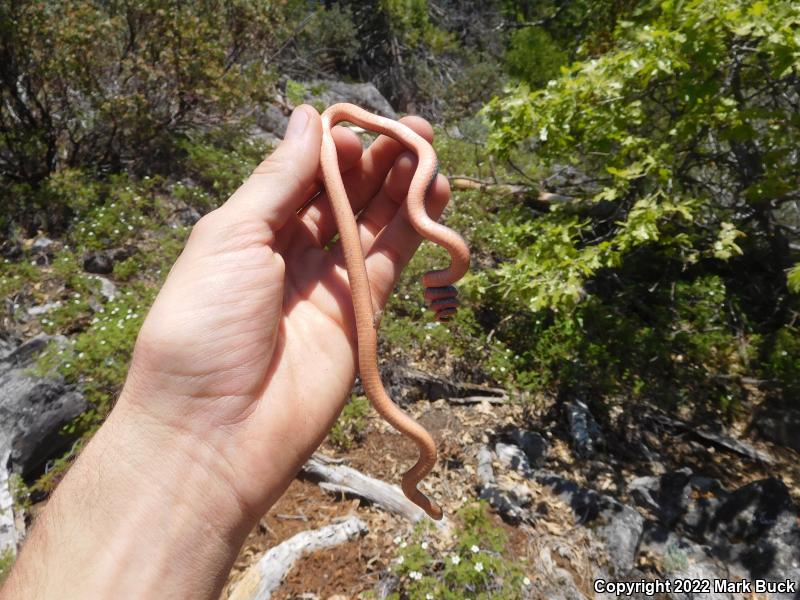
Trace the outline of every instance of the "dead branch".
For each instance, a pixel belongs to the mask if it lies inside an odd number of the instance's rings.
[[[297,560],[308,553],[340,545],[366,533],[369,527],[354,514],[341,521],[318,529],[300,532],[267,552],[247,570],[229,596],[229,600],[268,600],[292,568]]]
[[[320,487],[332,493],[353,495],[362,498],[379,506],[383,509],[403,517],[412,522],[416,522],[428,516],[419,507],[407,499],[399,487],[368,476],[351,467],[331,464],[327,457],[315,453],[303,467],[302,471],[320,482]],[[439,523],[444,524],[444,520]]]

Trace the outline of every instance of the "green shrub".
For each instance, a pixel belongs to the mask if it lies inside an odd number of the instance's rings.
[[[522,565],[507,555],[505,531],[491,523],[485,503],[476,503],[462,508],[458,514],[461,524],[450,542],[445,548],[423,528],[417,528],[409,544],[398,537],[398,555],[391,568],[399,577],[399,589],[389,596],[391,600],[432,598],[448,600],[461,600],[466,597],[484,600],[523,598],[525,585],[530,583],[524,575]]]
[[[517,30],[512,34],[509,49],[506,53],[505,59],[508,72],[515,77],[528,83],[534,88],[542,86],[559,74],[559,68],[567,62],[567,54],[558,47],[546,30],[539,27],[526,27]]]
[[[169,153],[170,135],[206,121],[211,114],[219,118],[263,98],[272,78],[263,60],[275,50],[283,15],[268,3],[258,1],[186,3],[149,0],[98,2],[80,0],[66,3],[48,0],[5,3],[0,10],[3,55],[0,94],[4,111],[10,106],[19,118],[8,121],[0,140],[0,175],[15,181],[36,183],[68,165],[118,170],[123,164],[152,165]]]
[[[330,442],[341,449],[349,449],[363,437],[366,424],[366,417],[369,413],[370,409],[370,401],[365,397],[353,395],[346,405],[330,432],[329,437]]]

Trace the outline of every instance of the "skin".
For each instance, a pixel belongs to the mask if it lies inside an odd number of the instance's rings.
[[[320,189],[321,118],[311,106],[296,108],[283,141],[223,206],[199,220],[146,318],[136,344],[129,375],[114,409],[54,492],[32,530],[0,594],[0,598],[216,598],[248,532],[281,495],[333,425],[354,382],[357,360],[356,326],[341,246],[326,247],[337,232],[328,197]],[[415,169],[415,160],[395,141],[381,136],[363,155],[357,136],[339,127],[332,132],[352,212],[359,214],[357,229],[375,304],[380,309],[421,240],[401,207]],[[446,178],[437,175],[426,198],[430,217],[438,218],[450,197]],[[427,140],[433,138],[430,126],[419,118],[407,118],[402,121]]]
[[[372,293],[355,220],[339,170],[337,152],[331,129],[337,122],[346,120],[367,129],[393,137],[414,151],[419,161],[406,197],[406,211],[409,221],[419,234],[447,249],[451,257],[451,264],[445,269],[426,273],[422,281],[428,288],[429,305],[436,311],[439,319],[447,319],[454,313],[457,305],[453,283],[465,274],[469,266],[469,251],[465,242],[457,233],[429,218],[425,205],[426,194],[437,173],[437,157],[429,142],[401,123],[372,114],[354,105],[344,103],[331,106],[322,114],[323,134],[321,165],[325,184],[340,234],[354,307],[358,339],[359,374],[366,393],[375,408],[393,427],[413,441],[419,449],[419,461],[403,476],[402,489],[407,497],[422,508],[433,519],[439,520],[444,516],[440,506],[419,491],[417,485],[434,467],[437,455],[435,442],[426,430],[394,404],[383,386],[377,364],[377,330],[379,319],[373,305]]]

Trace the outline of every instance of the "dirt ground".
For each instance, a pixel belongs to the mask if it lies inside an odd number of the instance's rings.
[[[377,584],[387,577],[389,564],[396,555],[396,537],[407,537],[413,528],[408,522],[359,500],[326,493],[311,481],[296,479],[282,498],[251,533],[236,562],[221,598],[228,598],[246,569],[270,548],[300,532],[330,524],[334,520],[354,513],[366,523],[370,531],[363,537],[328,550],[313,553],[299,560],[273,598],[284,600],[342,600],[375,590]],[[468,406],[454,406],[438,401],[416,403],[409,412],[435,436],[441,457],[433,473],[423,484],[423,490],[432,495],[450,515],[475,499],[477,493],[475,471],[477,451],[505,426],[525,426],[542,418],[545,408],[535,415],[518,405],[491,406],[487,403]],[[512,527],[493,514],[493,522],[507,531],[509,554],[529,566],[529,578],[547,577],[547,569],[568,569],[587,597],[591,597],[592,568],[604,560],[583,527],[576,525],[572,511],[547,489],[525,481],[533,496],[533,506],[540,507],[535,524]],[[730,489],[760,478],[778,474],[786,483],[797,502],[800,498],[800,465],[794,452],[755,441],[752,445],[771,453],[776,459],[775,466],[756,465],[733,454],[709,448],[680,437],[665,436],[648,442],[663,458],[664,467],[669,469],[687,466],[717,478]],[[383,420],[371,415],[362,440],[348,451],[339,451],[326,441],[320,453],[345,460],[346,464],[366,474],[395,484],[418,456],[414,446],[391,429]],[[546,467],[580,483],[625,498],[617,492],[619,482],[642,474],[641,468],[618,462],[593,471],[580,468],[570,452],[567,440],[547,433],[551,445]],[[522,483],[515,473],[498,473],[499,482],[506,484]]]

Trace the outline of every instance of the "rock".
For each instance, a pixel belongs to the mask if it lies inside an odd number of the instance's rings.
[[[17,348],[0,361],[0,455],[10,451],[12,471],[21,473],[27,481],[43,472],[46,462],[61,455],[69,448],[73,440],[61,434],[61,428],[87,409],[88,405],[82,394],[66,384],[60,376],[42,377],[29,373],[37,355],[53,338],[46,336],[37,336]]]
[[[500,463],[505,467],[521,472],[524,476],[529,477],[532,471],[528,459],[526,455],[519,446],[515,445],[498,442],[495,446],[495,452]]]
[[[176,211],[175,215],[177,222],[185,226],[192,226],[198,222],[202,216],[198,210],[191,206],[187,206]]]
[[[42,255],[50,257],[53,255],[54,246],[55,242],[51,239],[45,236],[40,236],[35,239],[32,244],[30,249],[31,253],[38,255]]]
[[[523,451],[530,465],[535,466],[540,466],[545,462],[550,446],[548,441],[540,434],[536,432],[527,431],[517,428],[513,428],[507,434],[508,438]]]
[[[305,88],[304,101],[322,104],[326,107],[336,103],[346,102],[355,104],[369,111],[395,120],[398,116],[389,102],[372,83],[347,83],[339,81],[321,80],[315,80],[308,82],[302,82]]]
[[[0,360],[4,359],[7,356],[12,352],[13,352],[16,346],[11,340],[0,337]]]
[[[643,532],[645,521],[635,508],[622,503],[611,497],[583,487],[572,481],[549,472],[537,473],[536,480],[549,487],[564,501],[569,505],[580,522],[591,527],[595,535],[605,546],[612,572],[615,577],[621,577],[630,573],[634,568],[640,540]]]
[[[709,520],[705,535],[719,556],[734,558],[748,569],[752,577],[777,580],[792,574],[800,578],[800,530],[797,507],[793,504],[787,487],[780,479],[768,478],[745,485],[729,494],[726,500],[718,506]]]
[[[55,301],[39,305],[30,307],[27,311],[28,315],[33,316],[33,317],[42,315],[60,307],[63,304],[59,301]]]
[[[754,420],[754,425],[763,438],[783,446],[788,447],[800,452],[800,438],[797,434],[800,429],[800,409],[784,408],[769,406],[759,411]]]
[[[110,301],[115,299],[118,294],[118,290],[116,286],[113,282],[106,278],[98,275],[94,278],[100,283],[100,293],[106,300]]]
[[[125,259],[133,255],[137,248],[131,246],[127,246],[122,248],[116,248],[101,250],[90,252],[84,255],[83,266],[84,271],[97,274],[109,274],[113,271],[114,263]]]
[[[645,553],[651,558],[655,558],[665,577],[671,580],[680,579],[718,579],[739,580],[746,577],[746,572],[742,570],[732,569],[722,561],[714,557],[710,548],[692,541],[673,532],[654,522],[646,522],[640,545],[640,552]],[[673,590],[668,596],[675,600],[690,600],[694,599],[715,600],[733,600],[733,595],[725,593],[710,594],[700,593],[688,594],[678,593]]]
[[[732,492],[725,490],[717,479],[693,474],[688,468],[655,477],[641,477],[630,482],[628,489],[637,504],[656,516],[658,523],[653,523],[643,541],[645,548],[652,549],[670,543],[684,549],[698,544],[703,552],[695,548],[688,553],[691,559],[684,568],[673,570],[681,577],[716,572],[718,577],[726,577],[718,565],[724,563],[726,569],[733,570],[750,579],[757,578],[780,581],[787,577],[800,580],[800,528],[797,508],[792,501],[788,488],[779,478],[769,478],[752,482]]]
[[[507,490],[493,484],[481,487],[479,499],[487,502],[498,514],[504,521],[512,525],[518,525],[523,522],[527,522],[531,520],[531,512],[527,509],[530,505],[530,499],[521,497],[512,490]]]
[[[266,108],[260,111],[256,115],[256,123],[263,131],[271,133],[278,137],[282,138],[287,128],[289,117],[277,106],[273,104],[269,104]]]
[[[83,266],[84,271],[91,273],[104,274],[110,274],[113,270],[113,260],[107,253],[100,251],[92,252],[85,256]]]
[[[571,432],[572,448],[576,455],[581,458],[589,458],[593,456],[597,450],[599,446],[603,444],[603,438],[601,430],[586,404],[581,399],[566,403],[565,407]]]
[[[0,457],[0,557],[10,553],[16,555],[17,546],[19,538],[16,526],[16,520],[14,510],[14,502],[12,492],[10,485],[10,473],[8,469],[8,464],[10,453],[7,449]]]
[[[693,475],[690,469],[685,468],[680,470],[669,472],[657,477],[653,476],[640,477],[631,481],[628,486],[629,493],[637,505],[651,512],[665,527],[673,527],[680,521],[682,526],[692,528],[703,527],[710,516],[709,507],[718,503],[718,496],[726,494],[718,481],[705,477]]]

